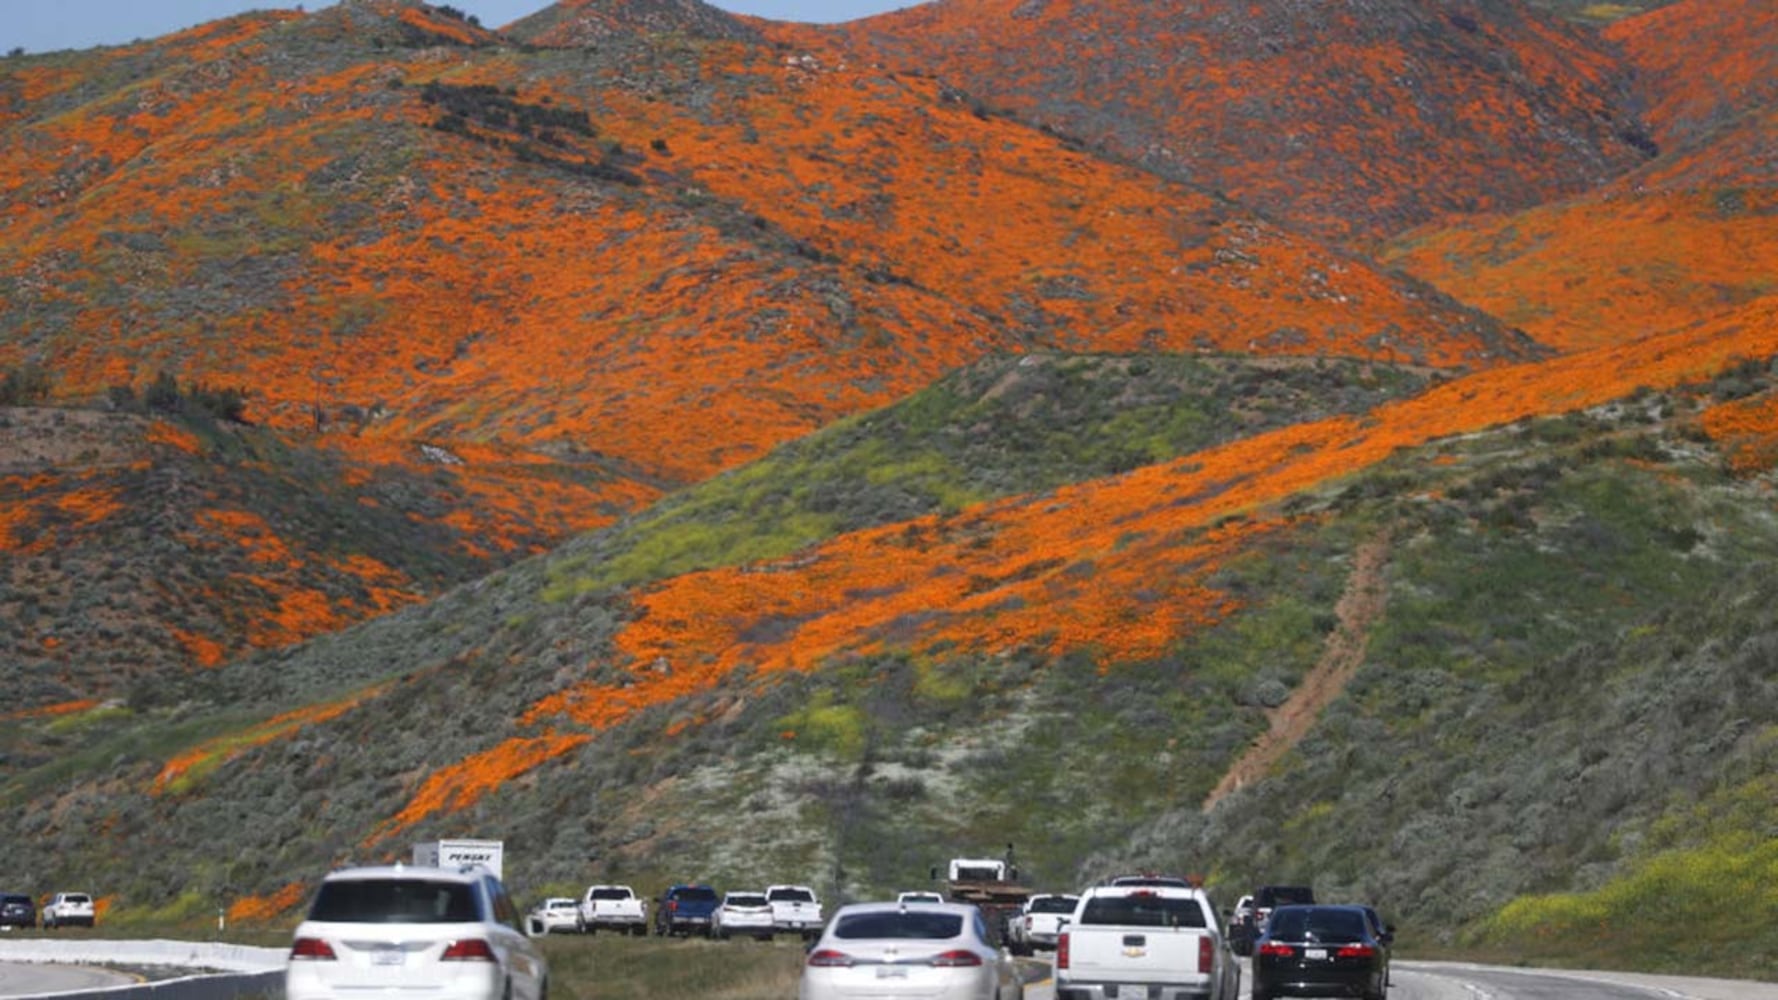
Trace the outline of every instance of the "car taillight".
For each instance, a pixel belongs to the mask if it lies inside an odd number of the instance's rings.
[[[1375,949],[1368,945],[1356,944],[1339,947],[1336,953],[1336,958],[1372,958],[1375,954]]]
[[[322,961],[335,961],[337,957],[330,945],[322,939],[305,937],[295,939],[289,958],[293,960]]]
[[[806,964],[812,967],[849,967],[855,963],[852,957],[842,952],[831,949],[822,949],[811,953]]]
[[[451,942],[442,955],[441,961],[496,961],[496,957],[489,943],[482,939],[463,939]]]
[[[1064,931],[1058,937],[1055,958],[1055,968],[1060,969],[1068,969],[1070,961],[1070,935]]]
[[[1198,961],[1198,972],[1205,973],[1212,971],[1214,967],[1214,942],[1208,935],[1199,936]]]
[[[1258,954],[1262,956],[1281,957],[1287,958],[1294,956],[1294,949],[1291,945],[1269,942],[1259,945]]]
[[[929,960],[929,964],[936,967],[948,968],[961,967],[977,967],[983,964],[982,958],[977,954],[964,948],[944,952],[934,956]]]

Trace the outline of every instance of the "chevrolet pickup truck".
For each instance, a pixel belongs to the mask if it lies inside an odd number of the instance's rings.
[[[1240,965],[1227,943],[1210,900],[1201,889],[1170,886],[1109,886],[1087,889],[1058,936],[1052,972],[1057,1000],[1235,1000],[1239,997]]]
[[[636,895],[629,885],[596,884],[588,887],[579,905],[581,925],[588,934],[603,930],[626,932],[637,936],[646,935],[648,927],[645,901]]]

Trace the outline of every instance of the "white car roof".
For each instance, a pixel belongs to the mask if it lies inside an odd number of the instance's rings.
[[[861,913],[882,912],[898,912],[905,908],[907,904],[900,901],[874,901],[848,904],[840,908],[835,914],[835,922],[843,916]],[[919,903],[920,912],[954,912],[967,916],[980,912],[974,904],[940,902],[942,903]]]
[[[478,866],[462,868],[398,865],[364,866],[339,869],[331,872],[324,877],[324,881],[406,878],[440,881],[474,882],[486,875],[492,875],[491,870]]]

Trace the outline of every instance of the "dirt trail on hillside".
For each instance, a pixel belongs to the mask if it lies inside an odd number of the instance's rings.
[[[1343,691],[1364,660],[1371,626],[1385,610],[1387,599],[1385,572],[1391,544],[1386,534],[1366,543],[1356,552],[1353,570],[1344,592],[1336,605],[1337,624],[1316,664],[1284,703],[1268,712],[1269,728],[1231,767],[1202,805],[1205,812],[1211,811],[1226,795],[1264,776],[1278,760],[1305,737],[1326,707]]]

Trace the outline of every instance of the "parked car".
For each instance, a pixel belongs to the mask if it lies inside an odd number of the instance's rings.
[[[936,892],[926,891],[903,891],[898,894],[897,903],[910,904],[941,903],[945,902],[944,896]]]
[[[1361,996],[1369,1000],[1384,1000],[1387,993],[1391,955],[1391,932],[1377,933],[1365,907],[1348,905],[1283,905],[1274,909],[1264,930],[1256,942],[1252,962],[1252,1000],[1265,1000],[1285,996]]]
[[[45,930],[68,926],[94,927],[96,918],[94,899],[88,892],[60,892],[42,909],[41,922]]]
[[[522,931],[521,916],[498,877],[486,868],[456,869],[396,866],[343,869],[325,875],[304,920],[297,926],[287,964],[284,993],[287,1000],[325,1000],[346,995],[423,995],[460,1000],[545,1000],[549,967],[534,941]]]
[[[1072,915],[1078,902],[1078,896],[1066,894],[1040,893],[1027,900],[1009,925],[1010,946],[1015,954],[1030,955],[1037,948],[1051,949],[1055,947],[1061,926]]]
[[[708,885],[696,884],[678,884],[670,887],[663,893],[655,913],[655,930],[657,935],[668,936],[698,932],[711,937],[714,914],[720,901],[716,891]]]
[[[635,894],[628,885],[596,884],[588,887],[579,907],[584,929],[590,934],[602,930],[614,930],[639,936],[648,934],[646,902]]]
[[[0,894],[0,927],[27,928],[35,928],[37,924],[37,914],[35,901],[30,896],[21,894]]]
[[[823,922],[822,909],[814,891],[807,886],[795,885],[773,885],[767,887],[766,896],[773,910],[774,928],[779,933],[792,933],[801,935],[806,939],[812,939],[820,932]]]
[[[728,891],[714,914],[713,923],[716,936],[723,939],[738,935],[752,936],[759,939],[770,940],[774,935],[773,910],[765,894],[759,891]]]
[[[583,933],[586,928],[582,921],[578,901],[569,897],[549,897],[535,907],[528,916],[540,934],[559,932]]]
[[[855,903],[840,907],[809,950],[799,985],[798,1000],[841,1000],[863,996],[943,998],[947,1000],[1017,1000],[1022,994],[1021,978],[1010,953],[993,945],[982,912],[974,905],[949,903],[909,905],[898,902]]]

